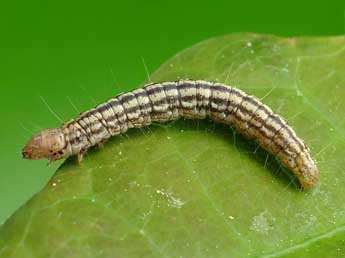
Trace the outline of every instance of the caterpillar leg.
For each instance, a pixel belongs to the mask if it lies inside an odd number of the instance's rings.
[[[80,165],[83,159],[84,155],[87,151],[86,148],[85,150],[81,150],[77,155],[77,159],[78,165]]]
[[[97,145],[99,149],[103,149],[104,148],[104,144],[109,140],[107,139],[105,139],[103,140],[97,144]]]
[[[105,141],[101,141],[103,142],[98,143],[98,145],[97,145],[100,150],[101,150],[105,147],[104,146]]]

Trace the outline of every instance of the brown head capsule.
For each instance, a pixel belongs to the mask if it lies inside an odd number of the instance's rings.
[[[41,132],[31,137],[30,139],[23,149],[22,152],[23,157],[27,159],[35,159],[46,158],[52,161],[66,157],[66,152],[65,147],[66,145],[65,138],[60,128],[54,128],[52,129],[48,129]]]

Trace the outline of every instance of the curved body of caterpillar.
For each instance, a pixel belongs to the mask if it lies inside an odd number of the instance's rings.
[[[214,121],[234,126],[238,132],[251,139],[255,139],[259,145],[270,153],[277,156],[285,167],[293,171],[299,180],[302,188],[308,188],[314,185],[318,180],[319,175],[317,167],[310,155],[309,150],[301,139],[297,137],[293,129],[278,115],[273,113],[271,109],[254,97],[249,95],[238,89],[223,84],[199,80],[181,80],[173,82],[152,83],[127,93],[122,93],[104,103],[81,114],[77,118],[65,123],[59,128],[45,130],[31,138],[23,150],[23,157],[30,159],[47,158],[51,161],[77,155],[80,162],[83,154],[92,146],[102,143],[112,136],[126,132],[130,128],[138,128],[146,126],[154,122],[165,122],[175,120],[180,117],[196,119],[202,119],[209,117]]]

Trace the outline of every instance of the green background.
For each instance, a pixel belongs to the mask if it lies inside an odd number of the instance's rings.
[[[75,117],[79,112],[107,99],[117,92],[134,88],[146,80],[145,62],[150,73],[175,53],[204,39],[233,32],[247,31],[269,33],[285,36],[300,35],[336,35],[344,33],[345,22],[343,1],[308,1],[254,1],[194,1],[118,1],[106,2],[96,1],[46,2],[32,1],[14,2],[7,6],[2,3],[0,7],[0,84],[1,90],[0,113],[1,117],[0,138],[0,223],[35,193],[42,188],[61,162],[57,162],[47,167],[47,161],[28,161],[21,158],[21,149],[30,135],[29,131],[37,132],[42,128],[59,126],[60,122],[51,113],[42,100],[42,96],[63,121]]]

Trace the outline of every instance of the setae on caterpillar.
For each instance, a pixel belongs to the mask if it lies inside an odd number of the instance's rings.
[[[109,137],[126,132],[130,128],[140,128],[149,125],[153,122],[165,122],[175,120],[181,117],[193,119],[204,119],[208,117],[217,122],[233,126],[236,130],[247,138],[256,140],[261,147],[270,153],[277,156],[283,165],[294,173],[299,180],[302,188],[309,188],[316,184],[320,175],[315,162],[311,157],[309,149],[284,120],[256,98],[247,94],[240,90],[224,84],[200,80],[180,80],[171,82],[151,83],[127,93],[121,93],[107,101],[81,114],[77,118],[64,123],[61,127],[45,130],[33,136],[22,150],[23,158],[32,159],[47,158],[52,161],[68,157],[74,155],[78,155],[78,162],[82,161],[83,155],[91,146],[103,144]]]

